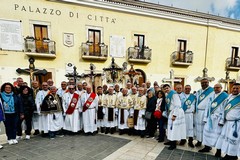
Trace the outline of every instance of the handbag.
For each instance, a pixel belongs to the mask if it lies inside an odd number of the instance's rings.
[[[134,118],[132,117],[128,117],[127,121],[127,125],[129,128],[133,128],[134,126]]]
[[[151,119],[152,116],[152,112],[146,111],[145,114],[145,119],[149,119],[147,120]]]

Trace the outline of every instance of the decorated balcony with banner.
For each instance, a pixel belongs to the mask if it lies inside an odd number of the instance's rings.
[[[150,63],[151,61],[152,53],[152,49],[149,49],[151,48],[145,46],[141,48],[137,46],[133,47],[129,47],[128,50],[128,61],[131,62],[146,63]]]
[[[240,57],[236,56],[237,57],[230,57],[226,59],[226,69],[229,70],[236,70],[236,71],[240,70]]]
[[[171,63],[172,65],[185,66],[190,66],[193,62],[193,52],[188,50],[188,51],[185,52],[175,51],[171,54]]]
[[[24,38],[25,44],[25,53],[27,56],[34,57],[52,58],[56,58],[56,42],[49,39],[50,38],[35,39],[37,38],[26,36],[28,37]]]
[[[106,45],[103,43],[95,43],[95,44],[92,42],[87,41],[86,43],[82,43],[81,47],[82,59],[91,59],[100,60],[104,61],[107,60],[108,54],[108,45]]]

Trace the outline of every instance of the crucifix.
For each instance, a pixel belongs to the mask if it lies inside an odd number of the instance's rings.
[[[73,78],[76,86],[77,79],[81,78],[82,76],[78,74],[77,70],[76,72],[77,69],[75,65],[73,68],[75,70],[71,73],[66,74],[65,76],[69,78],[67,79],[69,79]]]
[[[131,64],[131,67],[128,72],[125,72],[124,74],[129,76],[130,77],[130,81],[133,85],[134,82],[133,81],[134,76],[142,74],[140,72],[134,71],[136,70],[132,67],[135,65]]]
[[[175,79],[174,74],[173,68],[172,70],[171,68],[170,74],[170,78],[163,78],[162,80],[165,84],[165,82],[169,82],[172,88],[173,86],[174,88],[174,83],[176,82],[180,82],[183,80],[179,79]]]
[[[111,66],[108,68],[103,68],[103,70],[104,72],[109,71],[110,73],[110,78],[112,79],[108,79],[112,81],[112,83],[115,83],[117,78],[118,78],[118,72],[123,70],[123,69],[117,66],[114,61],[115,61],[113,57],[112,59]]]
[[[44,70],[36,69],[34,64],[35,60],[35,59],[31,57],[30,59],[29,57],[29,61],[30,65],[29,63],[29,68],[24,69],[18,68],[16,71],[17,73],[22,74],[22,73],[29,74],[30,76],[30,85],[32,88],[32,81],[34,80],[34,76],[46,75],[47,74],[47,70],[43,69]],[[40,82],[39,82],[41,85],[41,78],[39,78]]]
[[[96,91],[95,84],[95,77],[98,76],[102,76],[102,74],[100,73],[94,73],[96,68],[94,64],[91,63],[90,66],[90,73],[88,74],[82,74],[82,77],[89,77],[91,79],[92,85],[92,89],[95,94],[96,92],[95,89]]]
[[[229,93],[230,91],[230,83],[233,82],[233,83],[237,81],[234,79],[230,79],[229,73],[231,72],[227,71],[226,72],[226,78],[225,79],[221,78],[219,81],[219,83],[224,83],[225,84],[224,89],[225,90]]]
[[[210,82],[215,80],[215,78],[213,77],[208,77],[207,71],[209,70],[206,68],[204,68],[203,71],[203,77],[198,76],[195,80],[195,81],[199,82],[203,79],[206,79]]]

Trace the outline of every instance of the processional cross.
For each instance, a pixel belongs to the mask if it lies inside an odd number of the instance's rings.
[[[209,70],[206,68],[204,68],[203,71],[203,77],[198,76],[195,80],[195,81],[199,82],[203,79],[206,79],[211,82],[212,81],[216,80],[215,79],[214,77],[208,77],[207,71]]]
[[[113,61],[115,61],[114,58],[112,58],[111,67],[107,68],[103,68],[103,71],[110,71],[111,78],[113,83],[117,82],[116,81],[117,76],[118,78],[118,71],[122,71],[123,69],[116,66],[115,62]]]
[[[90,66],[90,73],[88,74],[82,74],[82,77],[90,77],[92,84],[92,89],[94,93],[96,93],[95,88],[95,77],[98,76],[102,76],[102,74],[100,73],[94,73],[96,68],[94,65],[94,64],[91,63]]]
[[[174,83],[177,82],[181,82],[182,80],[181,79],[177,79],[174,77],[174,73],[173,69],[171,69],[170,74],[170,78],[163,78],[162,80],[164,83],[169,82],[172,88],[173,86],[174,88]]]
[[[134,76],[142,74],[140,72],[134,71],[136,70],[132,67],[135,65],[131,64],[131,67],[129,71],[125,73],[124,74],[129,76],[130,78],[131,83],[133,84],[133,80]]]
[[[30,86],[32,86],[32,82],[34,79],[34,75],[45,75],[47,74],[47,70],[43,69],[44,70],[36,69],[34,64],[35,60],[35,59],[31,57],[30,59],[29,57],[29,61],[30,65],[29,63],[29,68],[24,69],[18,68],[16,71],[17,73],[22,74],[22,73],[29,74],[30,76]],[[40,78],[40,82],[41,84],[41,80]]]
[[[226,78],[225,79],[221,78],[219,81],[219,83],[224,83],[225,84],[224,89],[225,90],[229,91],[228,92],[229,94],[230,90],[229,88],[230,86],[231,81],[232,82],[236,82],[236,80],[234,79],[230,79],[229,73],[231,72],[227,71],[226,72]]]
[[[75,65],[73,68],[74,69],[72,73],[66,73],[68,74],[64,75],[70,79],[71,78],[75,79],[74,80],[76,86],[77,79],[81,78],[82,76],[78,74],[77,70],[76,72],[77,69]]]

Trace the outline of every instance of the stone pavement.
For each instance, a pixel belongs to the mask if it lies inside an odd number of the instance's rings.
[[[216,158],[212,156],[216,152],[213,150],[208,154],[201,154],[196,152],[202,148],[196,148],[192,149],[186,145],[184,146],[177,146],[177,150],[169,151],[162,143],[158,143],[155,139],[147,138],[141,138],[137,136],[133,136],[123,135],[119,136],[117,133],[112,135],[99,134],[95,136],[90,136],[78,135],[72,136],[58,137],[53,140],[47,138],[43,138],[39,136],[32,137],[31,140],[22,140],[16,145],[12,145],[4,144],[4,149],[0,149],[0,159],[5,160],[3,159],[15,160],[20,159],[24,160],[25,159],[32,160],[30,159],[39,160],[56,160],[54,159],[63,160],[68,159],[73,160],[77,159],[82,160],[96,160],[100,159],[109,160],[152,160],[156,159],[163,160],[188,160],[192,159],[197,160],[215,160]],[[6,139],[5,135],[0,135],[0,143],[6,143]]]
[[[162,151],[158,156],[156,159],[157,160],[217,160],[221,158],[217,158],[212,155],[204,154],[203,154],[196,152],[189,151],[178,149],[173,150],[169,150],[165,147]]]
[[[130,141],[125,139],[102,135],[91,136],[75,135],[73,136],[58,137],[52,140],[48,138],[43,138],[40,136],[35,137],[30,140],[23,140],[19,141],[19,144],[15,145],[10,145],[6,144],[3,149],[0,150],[0,158],[4,160],[45,160],[66,160],[64,159],[73,160],[100,160],[106,157]]]

